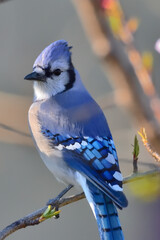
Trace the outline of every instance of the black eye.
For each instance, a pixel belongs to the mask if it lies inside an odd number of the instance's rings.
[[[59,76],[60,75],[62,71],[59,69],[57,69],[53,71],[53,74],[57,76]]]

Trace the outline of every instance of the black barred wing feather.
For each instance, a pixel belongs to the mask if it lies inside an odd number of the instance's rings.
[[[122,176],[119,169],[118,159],[116,151],[113,140],[107,137],[98,137],[94,138],[87,136],[82,137],[64,136],[56,133],[52,133],[48,130],[42,128],[42,134],[49,139],[52,147],[59,150],[64,152],[64,159],[70,167],[76,170],[81,172],[92,182],[100,189],[105,193],[121,208],[127,206],[127,201],[122,191]],[[65,153],[66,151],[71,154],[71,158],[65,158]]]

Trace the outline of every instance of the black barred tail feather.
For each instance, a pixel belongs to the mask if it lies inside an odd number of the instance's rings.
[[[101,240],[124,240],[124,238],[123,234],[118,215],[117,210],[113,203],[111,199],[103,193],[96,187],[91,183],[88,180],[87,183],[93,202],[90,204],[93,206],[92,209],[94,211],[95,217],[97,221],[99,231]]]

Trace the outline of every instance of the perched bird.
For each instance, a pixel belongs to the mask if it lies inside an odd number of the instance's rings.
[[[59,40],[47,46],[37,58],[33,66],[33,72],[26,76],[25,79],[34,81],[34,101],[29,110],[29,124],[31,132],[39,153],[45,164],[57,179],[66,183],[81,186],[90,205],[97,222],[101,240],[120,240],[124,239],[116,208],[115,206],[121,208],[126,207],[128,203],[122,188],[122,176],[119,169],[118,159],[111,133],[104,115],[101,109],[88,92],[84,86],[77,71],[72,64],[71,55],[71,48],[65,40]]]

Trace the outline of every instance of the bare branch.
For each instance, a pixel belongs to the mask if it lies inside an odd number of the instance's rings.
[[[4,239],[11,234],[20,229],[25,228],[29,226],[33,226],[41,223],[42,222],[40,217],[41,217],[44,212],[46,211],[47,207],[47,206],[46,206],[42,208],[14,222],[5,228],[1,231],[0,232],[0,240],[2,240]],[[57,197],[51,200],[46,204],[49,205],[48,204],[52,205],[52,208],[54,208],[58,206],[58,208],[60,208],[64,206],[80,200],[85,198],[85,197],[84,193],[82,193],[64,198],[60,198],[73,187],[70,185],[62,191]],[[141,180],[143,178],[147,176],[154,176],[160,173],[160,168],[156,168],[158,169],[153,170],[143,173],[132,174],[132,175],[125,178],[124,179],[123,183],[125,184],[128,183],[135,181]]]
[[[33,226],[41,223],[40,216],[44,213],[48,206],[46,206],[28,215],[23,218],[22,218],[17,221],[16,221],[9,225],[1,231],[0,232],[0,240],[2,240],[16,231],[20,229],[25,228],[29,226]],[[60,199],[57,203],[57,197],[51,201],[50,199],[50,203],[53,207],[53,208],[55,207],[54,204],[56,201],[56,207],[58,204],[59,208],[60,208],[64,206],[82,199],[85,197],[84,194],[85,193],[80,193],[80,194]]]

